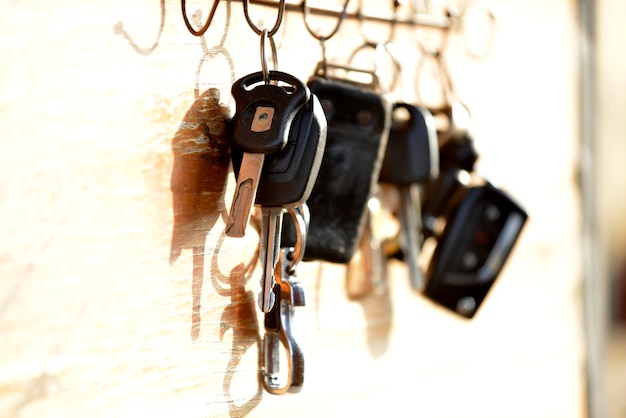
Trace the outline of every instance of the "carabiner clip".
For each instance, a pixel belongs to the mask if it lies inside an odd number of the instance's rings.
[[[304,379],[304,356],[292,333],[291,322],[293,315],[293,307],[305,306],[305,296],[303,288],[295,275],[295,267],[302,258],[304,251],[304,243],[309,222],[308,207],[305,206],[288,210],[295,223],[297,239],[295,247],[281,248],[281,255],[275,270],[276,283],[274,287],[275,302],[271,311],[265,315],[265,332],[263,344],[263,357],[262,382],[265,389],[268,393],[279,395],[287,393],[296,393],[301,390]],[[280,371],[281,343],[286,354],[287,362],[286,376]]]

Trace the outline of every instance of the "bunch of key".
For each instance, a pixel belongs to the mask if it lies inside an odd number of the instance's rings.
[[[466,120],[465,116],[455,118],[455,113],[463,115],[465,111],[456,103],[454,108],[450,107],[440,110],[449,121],[449,128],[444,132],[439,132],[440,176],[426,184],[422,213],[424,237],[434,237],[437,243],[427,269],[424,295],[437,303],[466,318],[473,318],[499,274],[520,234],[528,216],[524,209],[509,195],[473,172],[478,155],[464,123],[455,124],[456,120]]]
[[[298,391],[302,385],[304,369],[303,355],[291,334],[292,306],[304,306],[304,291],[295,278],[295,265],[302,259],[310,216],[306,204],[319,171],[326,142],[326,121],[320,102],[304,83],[292,75],[277,71],[251,73],[234,82],[231,91],[236,103],[236,111],[231,123],[231,157],[237,181],[231,209],[226,226],[226,234],[233,237],[244,236],[253,204],[261,208],[262,216],[259,254],[262,267],[261,288],[259,295],[259,307],[265,314],[265,328],[263,384],[268,392],[275,394]],[[287,210],[295,220],[297,236],[295,247],[281,245],[281,234],[283,215]],[[279,379],[280,342],[285,348],[288,358],[287,379]]]

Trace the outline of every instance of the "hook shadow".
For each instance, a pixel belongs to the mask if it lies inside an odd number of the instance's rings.
[[[211,279],[213,287],[220,295],[230,297],[231,303],[222,311],[220,327],[220,341],[222,341],[226,332],[232,328],[232,344],[229,361],[224,375],[223,386],[223,392],[228,401],[230,417],[241,417],[246,415],[260,403],[263,391],[260,376],[257,380],[256,392],[242,404],[237,405],[231,391],[232,381],[236,370],[243,357],[251,347],[257,346],[257,366],[260,371],[262,359],[262,344],[256,311],[256,303],[253,291],[246,291],[245,286],[258,261],[259,250],[258,248],[247,264],[240,263],[233,268],[228,276],[220,272],[218,264],[219,247],[227,235],[223,232],[219,239],[214,253],[211,259]],[[230,287],[224,287],[220,282],[228,282]]]
[[[161,15],[161,19],[159,29],[156,40],[151,47],[145,48],[138,46],[136,42],[132,38],[125,29],[122,22],[120,21],[117,22],[114,27],[114,33],[118,35],[122,35],[126,39],[129,44],[138,54],[143,55],[148,55],[152,53],[158,46],[161,36],[163,32],[166,12],[165,0],[160,0]]]

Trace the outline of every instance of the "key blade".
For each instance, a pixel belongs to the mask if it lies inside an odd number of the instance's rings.
[[[275,301],[275,296],[273,290],[276,283],[275,274],[275,269],[280,256],[280,241],[282,225],[283,207],[262,207],[262,212],[263,220],[261,233],[260,252],[260,257],[262,264],[262,268],[261,291],[259,295],[259,306],[262,312],[267,313],[271,311]]]
[[[259,153],[244,153],[233,199],[225,230],[226,234],[231,237],[243,237],[248,223],[251,209],[254,203],[265,158],[265,154]]]
[[[399,188],[400,193],[401,215],[401,225],[403,233],[403,251],[405,255],[409,273],[410,284],[415,290],[419,291],[423,290],[425,283],[424,276],[418,264],[418,259],[421,249],[421,243],[422,236],[419,185],[415,183],[408,186],[403,186]]]

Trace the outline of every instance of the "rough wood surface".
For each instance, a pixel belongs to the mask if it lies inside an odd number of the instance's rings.
[[[254,230],[241,240],[223,235],[225,207],[233,196],[233,177],[219,152],[212,156],[213,166],[184,152],[189,142],[202,137],[197,125],[202,93],[212,86],[221,90],[222,101],[230,107],[229,86],[235,78],[259,69],[258,37],[245,25],[240,3],[221,2],[212,25],[203,39],[190,36],[182,21],[179,2],[173,0],[86,2],[67,0],[60,2],[1,2],[0,7],[0,145],[0,417],[214,417],[319,416],[536,417],[579,417],[584,415],[583,344],[581,324],[579,207],[575,181],[577,157],[574,3],[511,0],[494,2],[498,21],[488,56],[475,60],[466,49],[480,50],[484,11],[477,1],[464,33],[452,36],[446,57],[459,94],[472,111],[472,129],[482,156],[478,171],[513,193],[527,208],[532,218],[495,288],[474,321],[460,320],[410,291],[404,265],[391,261],[389,291],[357,300],[347,298],[344,266],[306,262],[298,272],[307,289],[307,306],[296,310],[295,327],[306,358],[305,386],[301,394],[277,397],[263,392],[258,381],[259,346],[264,328],[255,303],[259,269],[254,258],[258,239]],[[290,13],[278,37],[280,69],[307,78],[319,58],[319,47],[303,28],[300,15]],[[402,97],[412,101],[417,37],[437,38],[432,32],[399,28],[397,40],[404,66]],[[328,44],[328,56],[343,59],[362,42],[355,23],[349,21]],[[189,2],[189,10],[207,6]]]

